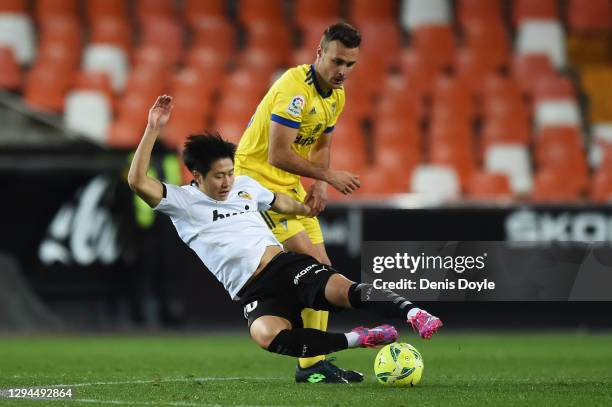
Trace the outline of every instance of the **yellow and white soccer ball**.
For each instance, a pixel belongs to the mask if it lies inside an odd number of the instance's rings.
[[[424,367],[423,358],[416,348],[409,344],[405,343],[392,343],[380,349],[374,361],[374,371],[378,381],[384,385],[389,386],[403,387],[416,385],[420,381]]]

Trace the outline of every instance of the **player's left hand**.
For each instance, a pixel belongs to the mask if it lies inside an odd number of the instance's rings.
[[[303,202],[311,208],[312,216],[316,216],[325,209],[327,202],[327,183],[320,181],[316,181],[310,188]]]

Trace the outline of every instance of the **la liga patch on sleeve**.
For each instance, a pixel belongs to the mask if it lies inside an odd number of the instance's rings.
[[[305,105],[305,97],[301,95],[298,95],[293,97],[287,109],[288,113],[294,116],[301,116],[303,110]]]

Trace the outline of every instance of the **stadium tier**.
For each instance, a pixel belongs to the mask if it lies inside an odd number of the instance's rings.
[[[610,0],[399,0],[206,0],[137,0],[4,0],[0,2],[0,89],[20,95],[29,109],[62,116],[65,128],[103,146],[134,149],[145,126],[147,110],[158,94],[172,94],[176,104],[163,141],[177,149],[190,133],[212,128],[236,143],[263,95],[284,67],[314,62],[316,48],[325,26],[342,19],[359,27],[363,37],[358,64],[346,84],[347,104],[335,131],[332,166],[360,173],[364,184],[356,195],[365,198],[412,192],[442,200],[566,202],[608,202],[612,197],[612,34],[612,6]],[[347,198],[330,189],[333,199]]]

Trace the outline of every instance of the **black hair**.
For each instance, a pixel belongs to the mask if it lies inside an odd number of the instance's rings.
[[[234,157],[236,149],[236,145],[223,139],[217,132],[205,132],[203,133],[190,135],[185,142],[183,153],[183,160],[187,168],[191,171],[196,170],[205,176],[211,168],[212,164],[219,159],[230,158],[234,163]]]
[[[360,46],[361,40],[361,34],[356,28],[349,24],[344,22],[339,22],[328,27],[325,31],[321,40],[321,48],[326,49],[328,44],[332,41],[340,41],[346,48],[356,48]]]

